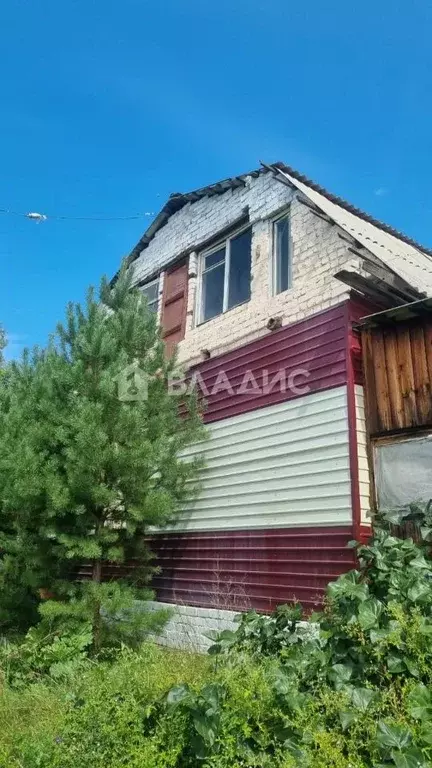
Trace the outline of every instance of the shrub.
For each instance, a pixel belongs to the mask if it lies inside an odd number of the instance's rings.
[[[0,663],[5,682],[12,687],[22,687],[35,682],[49,676],[55,679],[67,677],[85,663],[87,656],[87,652],[92,642],[91,626],[84,627],[78,632],[64,632],[60,635],[55,633],[45,634],[41,625],[30,629],[22,642],[5,642],[0,648]]]
[[[169,688],[182,680],[194,687],[206,680],[209,663],[206,656],[197,657],[189,653],[163,650],[149,643],[134,651],[125,648],[118,653],[112,661],[96,662],[90,659],[66,677],[58,679],[46,679],[18,690],[6,688],[6,696],[0,701],[0,725],[3,729],[0,738],[5,758],[1,767],[27,768],[118,768],[123,765],[133,768],[149,768],[174,765],[169,756],[165,760],[162,736],[164,723],[152,739],[144,733],[144,725],[153,708]],[[171,734],[174,726],[171,722],[169,728]]]

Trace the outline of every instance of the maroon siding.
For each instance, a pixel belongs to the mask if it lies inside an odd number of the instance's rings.
[[[289,391],[284,392],[276,385],[273,391],[266,394],[241,394],[237,392],[246,373],[250,371],[261,388],[263,381],[263,371],[267,371],[270,382],[279,371],[284,370],[287,376],[298,369],[306,370],[309,374],[307,379],[300,376],[296,381],[300,386],[307,385],[310,393],[343,385],[347,382],[347,366],[346,351],[347,323],[345,305],[341,304],[326,311],[314,315],[303,321],[286,326],[255,341],[196,366],[191,372],[198,371],[210,395],[205,396],[207,403],[205,422],[212,422],[284,401],[299,396]],[[226,375],[235,394],[223,389],[215,394],[211,392],[218,375],[222,370]]]
[[[156,557],[162,573],[153,580],[158,600],[172,603],[239,610],[253,608],[263,611],[271,611],[279,604],[297,601],[310,610],[321,604],[327,583],[354,566],[354,551],[345,547],[352,536],[352,527],[321,528],[239,531],[227,533],[168,534],[153,536],[150,543]]]
[[[359,297],[350,299],[348,303],[348,320],[351,336],[350,340],[351,358],[353,368],[354,384],[362,384],[364,383],[361,347],[360,332],[355,328],[360,319],[379,310],[376,306]]]

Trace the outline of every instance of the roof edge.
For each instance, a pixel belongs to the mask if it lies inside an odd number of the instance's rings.
[[[417,241],[404,233],[374,217],[340,197],[331,193],[320,185],[297,171],[291,167],[282,162],[278,162],[268,166],[263,165],[268,168],[272,168],[276,171],[281,170],[287,173],[298,181],[304,184],[323,196],[331,202],[343,208],[352,214],[372,225],[426,254],[432,257],[432,249],[421,244]]]
[[[174,193],[170,195],[165,204],[127,257],[128,265],[132,264],[149,244],[156,234],[167,222],[170,217],[188,203],[192,203],[204,197],[222,194],[231,189],[245,185],[247,176],[255,178],[264,173],[273,172],[276,179],[278,171],[288,175],[324,197],[332,203],[337,205],[362,220],[372,225],[432,258],[432,248],[427,247],[402,232],[356,207],[343,198],[333,194],[319,184],[310,179],[282,161],[278,161],[271,164],[261,163],[261,167],[235,177],[227,178],[204,187],[198,188],[187,193]],[[111,281],[112,285],[116,281],[118,272]],[[288,181],[284,175],[285,183]]]

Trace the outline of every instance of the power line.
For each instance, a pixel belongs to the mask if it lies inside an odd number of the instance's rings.
[[[7,214],[25,218],[35,221],[39,223],[49,220],[93,221],[118,221],[135,220],[155,215],[153,212],[147,212],[139,213],[129,216],[79,216],[49,215],[37,212],[19,212],[8,209],[0,209],[0,214]]]

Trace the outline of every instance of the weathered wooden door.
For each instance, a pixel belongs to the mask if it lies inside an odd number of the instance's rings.
[[[162,320],[163,336],[165,343],[167,356],[171,355],[176,345],[184,338],[187,306],[188,271],[187,262],[185,261],[175,265],[168,270],[165,275],[162,306]]]

